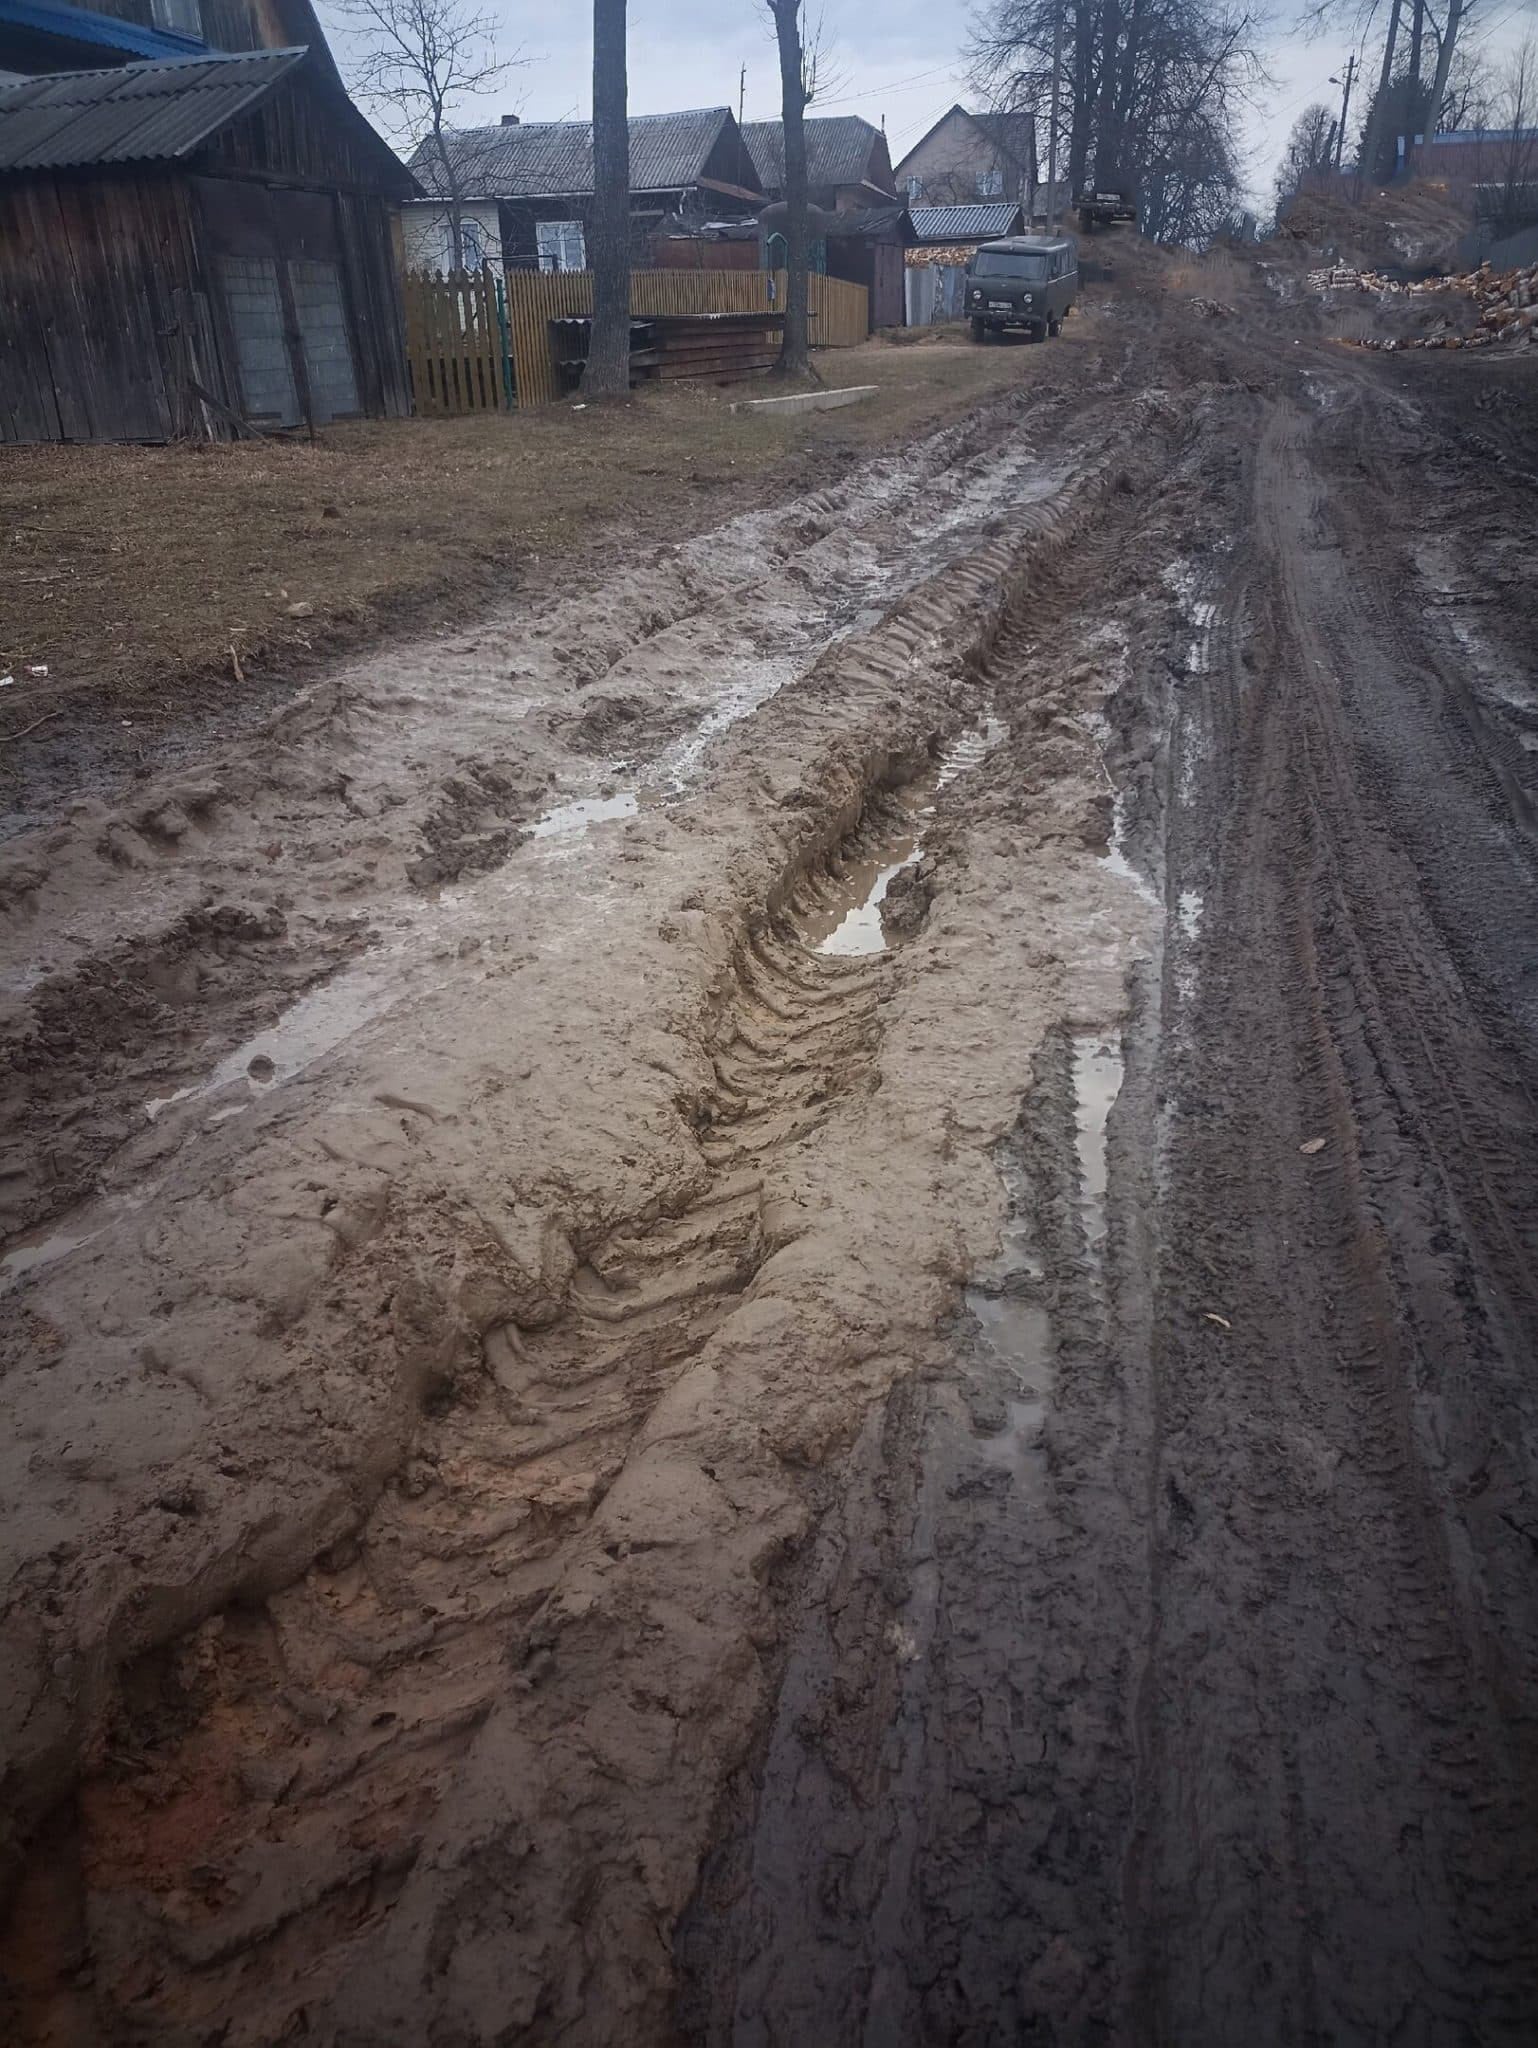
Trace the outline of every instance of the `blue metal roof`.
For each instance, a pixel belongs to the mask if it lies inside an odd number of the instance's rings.
[[[76,44],[100,47],[143,58],[163,60],[206,55],[208,46],[200,39],[167,30],[152,28],[53,0],[0,0],[0,26],[8,25]]]

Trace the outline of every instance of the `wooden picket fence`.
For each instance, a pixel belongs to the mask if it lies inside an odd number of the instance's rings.
[[[512,361],[506,343],[505,287],[501,276],[488,265],[479,271],[458,271],[445,274],[407,273],[403,279],[405,325],[414,410],[419,414],[439,415],[510,409],[515,402]]]
[[[407,273],[404,280],[407,338],[416,411],[429,413],[462,412],[554,402],[561,394],[551,347],[550,320],[591,314],[592,273],[493,272],[489,267],[480,273]],[[635,316],[783,310],[786,272],[644,270],[632,272],[632,311]],[[869,327],[865,287],[814,274],[808,279],[811,338],[814,347],[852,346],[866,339]]]

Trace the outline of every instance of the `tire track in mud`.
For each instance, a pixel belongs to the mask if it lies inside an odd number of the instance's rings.
[[[1451,2028],[1517,2041],[1532,2009],[1530,1764],[1519,1704],[1533,1675],[1528,1562],[1509,1531],[1492,1541],[1479,1497],[1517,1480],[1499,1450],[1529,1428],[1517,1367],[1533,1308],[1509,1251],[1533,1157],[1525,1120],[1471,1139],[1465,1118],[1502,1117],[1511,1087],[1481,1069],[1479,1012],[1426,911],[1450,879],[1438,835],[1383,830],[1408,793],[1383,772],[1384,741],[1406,713],[1430,658],[1393,555],[1357,526],[1349,493],[1327,494],[1317,444],[1338,431],[1369,432],[1370,411],[1310,423],[1282,404],[1265,423],[1255,467],[1257,542],[1238,605],[1254,637],[1226,658],[1244,710],[1218,760],[1194,839],[1205,902],[1196,999],[1170,1052],[1154,1377],[1149,1655],[1138,1697],[1138,1817],[1128,1869],[1127,1923],[1134,1937],[1133,2027],[1148,2039],[1219,2042],[1249,2028],[1292,2040],[1436,2038]],[[1505,1184],[1479,1217],[1466,1206],[1484,1154]],[[1448,777],[1446,734],[1423,736],[1419,776]]]
[[[0,906],[14,950],[0,1035],[0,1106],[17,1140],[0,1187],[0,1229],[7,1237],[48,1221],[89,1193],[119,1147],[138,1137],[127,1171],[140,1174],[173,1148],[166,1130],[145,1136],[145,1106],[199,1084],[229,1048],[280,1012],[294,991],[343,969],[370,924],[375,946],[434,923],[429,894],[505,864],[548,805],[655,772],[666,788],[697,772],[703,745],[879,606],[890,602],[1037,487],[1061,481],[1030,439],[1045,394],[1036,387],[1003,394],[966,421],[861,465],[839,482],[631,564],[610,586],[343,673],[283,713],[240,756],[149,780],[118,806],[82,801],[67,818],[11,844],[0,858]],[[234,976],[223,970],[231,946],[188,942],[200,926],[265,929],[276,921],[283,946],[245,944]],[[103,983],[114,993],[111,1024],[97,1017]],[[719,698],[695,695],[702,672]],[[678,742],[698,727],[699,747]]]
[[[396,1339],[437,1357],[462,1325],[481,1332],[479,1372],[467,1360],[429,1375],[429,1412],[404,1469],[359,1529],[337,1535],[288,1591],[257,1594],[133,1661],[74,1814],[23,1891],[19,1925],[89,1926],[90,2008],[125,2037],[225,2026],[227,2041],[268,2041],[305,2022],[333,2040],[419,2039],[427,2000],[445,1999],[445,2024],[475,2028],[587,2006],[655,2027],[670,1975],[657,1935],[683,1905],[720,1773],[752,1725],[757,1591],[769,1563],[805,1525],[791,1476],[825,1457],[880,1324],[876,1304],[862,1304],[839,1342],[791,1335],[801,1293],[837,1298],[815,1205],[777,1202],[758,1183],[784,1159],[814,1157],[826,1118],[859,1119],[878,1051],[883,964],[847,965],[806,955],[793,925],[811,874],[882,830],[882,791],[922,768],[923,751],[893,754],[894,689],[918,691],[930,746],[980,711],[987,680],[959,662],[969,642],[985,665],[1029,565],[1077,544],[1098,563],[1095,516],[1137,509],[1125,462],[1154,474],[1168,421],[1153,407],[1133,459],[1113,432],[1064,502],[1048,501],[908,599],[877,633],[848,643],[793,691],[782,718],[816,716],[822,737],[779,797],[781,874],[747,918],[700,1013],[711,1081],[690,1106],[699,1159],[672,1179],[681,1198],[628,1215],[567,1217],[572,1250],[540,1258],[539,1284],[510,1319],[494,1246],[475,1237],[452,1190],[418,1190],[427,1258],[404,1286],[363,1229],[348,1291],[365,1302],[372,1269]],[[724,1574],[708,1627],[684,1617],[690,1520],[722,1516],[712,1569]],[[791,1359],[829,1344],[826,1388],[776,1393],[779,1325]],[[703,1388],[741,1368],[767,1376],[762,1396],[716,1414]],[[70,1993],[67,1943],[26,2012],[29,2026]],[[59,1865],[80,1872],[67,1909],[38,1913]],[[432,1126],[432,1104],[388,1095],[404,1126]],[[508,1950],[490,1900],[528,1937]],[[660,1846],[637,1866],[630,1843],[654,1833]],[[684,1747],[659,1780],[644,1759]],[[867,749],[850,774],[850,733]],[[763,783],[749,744],[743,772]]]
[[[787,1648],[768,1734],[735,1783],[681,1936],[683,2036],[714,2044],[1109,2039],[1121,2022],[1128,1948],[1120,1885],[1133,1804],[1129,1701],[1140,1618],[1139,1522],[1125,1504],[1144,1481],[1148,1391],[1125,1364],[1149,1315],[1144,1272],[1152,1193],[1152,961],[1134,969],[1140,1029],[1124,1043],[1117,1017],[1130,955],[1121,948],[1097,969],[1110,980],[1109,1008],[1086,1034],[1058,1024],[1034,1058],[1020,1118],[992,1155],[1007,1197],[1001,1256],[974,1277],[962,1314],[923,1348],[922,1365],[873,1410],[853,1451],[822,1492],[816,1545],[781,1577]],[[1140,512],[1139,577],[1128,574],[1124,530],[1111,520],[1054,563],[1007,612],[986,658],[991,697],[1005,717],[1031,705],[1044,656],[1067,677],[1108,672],[1103,711],[1074,719],[1117,770],[1092,812],[1087,837],[1112,837],[1104,865],[1125,874],[1113,788],[1144,783],[1170,753],[1145,702],[1191,643],[1188,620],[1170,618],[1160,552],[1187,493],[1209,491],[1204,472],[1226,425],[1216,406]],[[1098,1000],[1069,981],[1059,1011],[1090,1026]],[[1127,594],[1109,608],[1100,593],[1114,576]]]
[[[1164,887],[1164,954],[1133,974],[1123,1080],[1108,1122],[1108,1221],[1098,1261],[1078,1221],[1085,1176],[1068,1045],[1051,1040],[1000,1168],[1012,1197],[1004,1370],[978,1306],[880,1410],[826,1492],[815,1553],[781,1581],[790,1645],[767,1741],[738,1781],[685,1933],[684,2035],[711,2043],[1076,2041],[1526,2040],[1538,1999],[1531,1469],[1537,1137],[1515,968],[1534,924],[1531,860],[1498,778],[1479,772],[1444,652],[1426,637],[1413,581],[1374,500],[1340,482],[1386,435],[1366,387],[1321,422],[1273,400],[1198,454],[1205,564],[1172,580],[1199,631],[1134,657],[1104,737],[1122,792],[1115,829]],[[1491,858],[1490,901],[1460,917]]]

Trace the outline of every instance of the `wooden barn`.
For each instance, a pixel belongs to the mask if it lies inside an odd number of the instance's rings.
[[[181,435],[220,437],[241,428],[410,411],[391,217],[416,181],[348,100],[324,47],[227,52],[27,77],[0,86],[0,441],[163,440]]]

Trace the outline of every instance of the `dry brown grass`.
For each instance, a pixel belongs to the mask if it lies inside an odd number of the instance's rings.
[[[962,409],[982,393],[1030,375],[1030,352],[938,345],[915,350],[878,342],[817,358],[827,384],[877,383],[880,397],[856,408],[789,419],[732,415],[729,402],[768,387],[663,387],[618,406],[556,406],[525,414],[338,425],[318,439],[185,447],[35,447],[0,451],[0,671],[17,679],[0,697],[0,732],[14,733],[33,718],[131,710],[138,727],[171,722],[189,708],[233,710],[258,676],[293,675],[320,655],[357,646],[397,625],[475,611],[520,580],[654,527],[659,537],[699,530],[756,498],[814,476],[819,457],[909,435]]]

